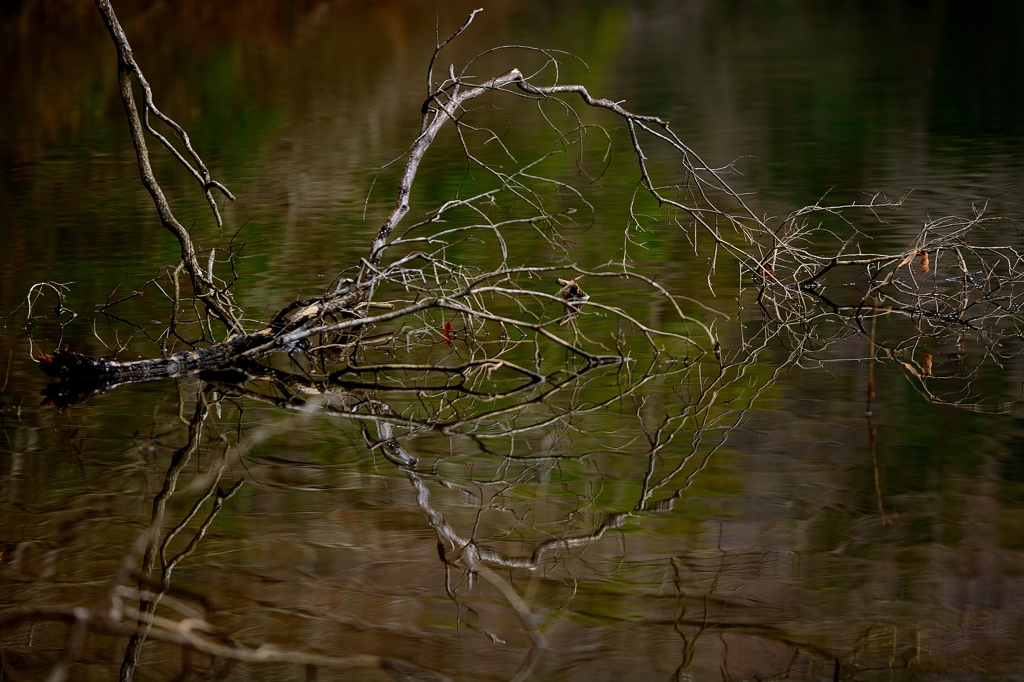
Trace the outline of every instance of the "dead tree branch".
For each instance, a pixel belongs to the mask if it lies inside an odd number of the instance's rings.
[[[238,334],[244,331],[229,293],[217,287],[212,268],[213,252],[209,253],[211,266],[204,270],[199,261],[196,248],[188,232],[175,217],[151,167],[145,131],[154,136],[198,181],[214,214],[218,227],[222,227],[222,220],[211,190],[216,189],[230,200],[234,200],[233,195],[220,183],[213,180],[210,172],[192,146],[188,136],[182,127],[160,111],[154,103],[151,88],[136,61],[130,44],[108,0],[96,0],[96,5],[114,43],[118,57],[118,79],[121,98],[125,110],[143,184],[151,195],[163,226],[174,235],[180,244],[182,261],[191,279],[196,295],[225,325],[231,334]],[[161,121],[173,129],[182,141],[195,167],[181,154],[167,138],[154,129],[149,120],[151,112]],[[143,90],[144,107],[141,119],[131,83],[134,78]]]

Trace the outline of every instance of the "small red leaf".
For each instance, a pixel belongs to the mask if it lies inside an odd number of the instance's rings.
[[[452,345],[452,341],[456,338],[456,334],[450,321],[445,321],[443,328],[443,335],[446,346],[451,347]]]

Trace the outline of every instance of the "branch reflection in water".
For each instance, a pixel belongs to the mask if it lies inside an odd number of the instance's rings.
[[[106,579],[91,570],[93,606],[28,606],[2,614],[9,660],[19,661],[16,634],[51,620],[69,623],[50,679],[67,679],[73,661],[102,661],[108,636],[129,636],[121,678],[168,669],[172,650],[180,650],[181,677],[226,678],[272,675],[347,679],[383,670],[396,679],[556,678],[604,665],[625,666],[631,655],[623,642],[612,643],[614,662],[596,654],[594,637],[628,638],[629,631],[670,628],[680,640],[668,680],[719,668],[738,675],[751,670],[806,678],[886,669],[926,674],[957,663],[957,652],[934,645],[957,625],[921,605],[923,630],[888,617],[879,605],[824,628],[829,620],[796,587],[807,562],[835,561],[856,572],[856,557],[795,554],[768,534],[746,547],[728,546],[720,529],[717,546],[703,546],[696,534],[656,531],[689,518],[698,523],[717,474],[713,463],[754,406],[801,354],[767,371],[756,359],[794,327],[763,324],[731,358],[651,356],[642,368],[637,361],[611,366],[568,361],[541,382],[526,382],[499,365],[490,372],[436,368],[430,359],[452,353],[443,336],[424,350],[423,363],[387,363],[391,348],[379,342],[349,348],[348,366],[328,374],[312,353],[285,367],[242,366],[243,376],[180,382],[177,414],[138,446],[163,451],[177,439],[162,480],[155,486],[150,522]],[[349,530],[314,528],[308,540],[268,519],[263,553],[284,542],[286,556],[257,563],[218,560],[236,541],[222,536],[184,589],[177,589],[170,574],[187,566],[225,503],[229,504],[244,482],[285,496],[326,496]],[[360,438],[376,461],[371,473],[344,473],[378,490],[360,501],[337,487],[339,456],[312,454],[340,441],[347,450]],[[24,576],[33,603],[53,603],[55,587]],[[101,537],[100,553],[113,552],[118,540]],[[354,551],[361,560],[320,557]],[[473,652],[497,646],[499,653],[480,658]],[[279,628],[287,622],[302,624],[291,634]],[[50,628],[46,636],[54,645],[62,636]],[[407,520],[413,509],[422,516],[419,525]],[[696,507],[685,502],[697,485]],[[467,381],[436,382],[438,374]],[[443,595],[453,609],[438,608]]]
[[[152,341],[163,357],[152,361],[94,358],[57,348],[39,364],[64,380],[47,389],[48,404],[67,408],[126,384],[172,377],[178,392],[176,415],[155,406],[152,429],[136,441],[137,465],[110,464],[103,490],[67,498],[84,516],[111,524],[107,533],[76,534],[81,580],[52,582],[32,569],[35,538],[6,547],[5,580],[20,587],[19,607],[2,611],[4,675],[45,670],[52,680],[94,676],[206,678],[329,677],[549,679],[707,676],[829,678],[939,674],[950,668],[1001,673],[998,660],[977,664],[978,647],[958,644],[993,630],[1018,628],[1019,606],[978,624],[898,593],[899,576],[882,579],[847,608],[815,579],[860,574],[868,562],[848,548],[886,537],[895,515],[886,511],[872,403],[868,404],[874,500],[839,545],[808,550],[798,539],[828,508],[770,507],[780,516],[758,534],[756,524],[729,528],[723,488],[743,502],[721,461],[785,371],[869,362],[868,395],[874,398],[876,364],[902,373],[927,401],[984,412],[1009,409],[975,388],[985,362],[1010,360],[1019,351],[1021,266],[1014,246],[969,243],[967,234],[996,223],[979,212],[927,222],[909,244],[891,252],[863,253],[855,243],[862,215],[878,218],[903,202],[877,195],[862,203],[807,206],[770,225],[723,179],[729,169],[711,168],[660,118],[632,113],[578,85],[538,85],[558,64],[554,52],[528,77],[516,67],[481,83],[453,68],[439,86],[429,76],[422,128],[407,161],[396,204],[362,261],[319,296],[288,304],[263,325],[245,315],[234,299],[236,251],[203,250],[172,214],[146,163],[144,116],[161,114],[107,2],[98,0],[120,54],[121,89],[147,190],[182,249],[182,262],[164,272],[171,323]],[[558,170],[539,176],[542,165],[606,129],[584,121],[559,95],[573,96],[624,125],[639,173],[619,261],[585,269],[574,262],[566,235],[594,205]],[[647,212],[706,252],[707,286],[723,288],[717,271],[738,267],[738,320],[669,291],[629,263],[640,232],[652,227]],[[469,123],[468,99],[501,94],[526,99],[549,124],[547,105],[574,120],[571,132],[554,128],[554,147],[521,164],[503,147],[500,162],[483,154],[498,135]],[[418,164],[445,123],[454,128],[466,162],[494,185],[445,201],[403,232],[391,233],[405,214]],[[45,294],[58,296],[56,327],[68,327],[65,285],[46,281],[28,289],[28,317]],[[106,506],[113,495],[145,505],[148,522],[130,542],[122,529],[139,515]],[[209,173],[184,137],[195,175],[220,227]],[[534,229],[553,263],[535,264],[536,249],[505,236]],[[932,354],[970,358],[952,370],[933,367]],[[143,120],[130,101],[133,76],[145,91]],[[193,310],[181,309],[180,274],[192,283]],[[125,323],[110,318],[113,294],[100,311],[115,334]],[[62,543],[50,538],[49,560],[62,556]],[[153,478],[144,490],[130,489],[135,476]]]

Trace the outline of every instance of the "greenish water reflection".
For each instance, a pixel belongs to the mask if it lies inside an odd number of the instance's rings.
[[[535,679],[830,679],[837,659],[843,679],[1015,679],[1021,667],[1024,498],[1019,360],[1000,366],[950,347],[935,349],[937,373],[979,368],[967,389],[990,402],[1013,401],[1010,415],[976,413],[926,402],[897,366],[878,363],[872,422],[865,420],[866,362],[835,362],[773,374],[788,354],[776,343],[729,377],[706,431],[689,426],[653,465],[645,438],[668,416],[686,413],[682,382],[664,381],[600,413],[482,450],[471,438],[423,434],[410,442],[436,506],[452,526],[509,555],[528,555],[535,543],[596,528],[608,515],[635,509],[647,475],[662,476],[694,451],[677,483],[697,472],[670,510],[645,511],[542,570],[503,571],[535,614],[550,645],[533,661],[530,639],[505,594],[477,576],[474,582],[437,560],[436,539],[406,475],[368,446],[358,428],[240,398],[210,409],[204,440],[181,484],[234,451],[225,479],[248,482],[222,509],[200,546],[175,573],[173,596],[204,609],[210,621],[244,641],[339,656],[362,653],[393,656],[459,679],[510,679],[526,664]],[[859,225],[880,243],[904,245],[926,219],[989,202],[989,213],[1024,217],[1024,9],[1012,2],[971,5],[939,1],[880,3],[491,3],[447,57],[456,64],[495,44],[518,43],[568,49],[589,65],[566,59],[564,78],[664,118],[707,159],[723,166],[742,156],[732,181],[764,215],[782,215],[825,194],[838,201],[878,192],[915,192],[886,225]],[[398,168],[384,170],[369,194],[374,168],[401,153],[416,134],[434,23],[456,26],[472,5],[393,2],[178,4],[124,2],[117,6],[161,107],[184,125],[211,168],[238,196],[219,235],[190,179],[159,155],[154,166],[180,217],[206,245],[222,248],[237,230],[248,246],[238,296],[248,311],[272,310],[356,262],[392,199]],[[87,321],[115,287],[136,288],[178,256],[141,187],[116,88],[113,50],[91,4],[4,4],[0,63],[6,94],[0,107],[0,310],[13,311],[37,280],[72,281],[68,306],[82,315],[63,332],[75,350],[104,354]],[[45,381],[30,359],[23,310],[6,318],[0,353],[4,374],[0,452],[0,607],[92,603],[103,593],[138,532],[146,526],[171,456],[187,439],[186,419],[201,396],[197,382],[128,386],[63,411],[36,408]],[[667,286],[726,313],[716,324],[727,352],[762,329],[755,313],[736,311],[734,270],[715,274],[716,298],[707,291],[707,262],[680,233],[661,225],[628,254]],[[636,168],[622,130],[615,129],[611,161],[571,237],[571,259],[591,266],[620,256]],[[43,676],[65,643],[63,624],[3,630],[4,680]],[[451,134],[427,157],[413,203],[424,208],[451,197],[466,180],[460,152]],[[480,113],[522,161],[548,152],[551,138],[523,124],[529,112],[515,103]],[[120,664],[125,637],[95,634],[80,651],[72,679],[110,679]],[[657,323],[667,314],[652,299],[588,283],[587,290]],[[150,294],[123,304],[117,314],[157,333],[167,307]],[[143,662],[146,678],[173,679],[181,669],[177,649],[152,641]],[[302,679],[303,667],[239,665],[227,678]],[[101,320],[100,336],[132,339],[125,357],[159,352],[137,332]],[[559,257],[526,236],[509,245],[512,261],[549,262]],[[614,397],[622,379],[611,370],[584,384],[584,402]],[[45,352],[56,343],[57,326],[41,321],[31,334]],[[850,342],[832,357],[865,358],[868,345]],[[498,56],[479,65],[481,75],[513,64]],[[976,237],[991,243],[1018,243],[1010,231]],[[171,507],[178,519],[193,501],[179,497]],[[478,256],[468,244],[450,255],[470,261]],[[595,130],[594,167],[603,153]]]

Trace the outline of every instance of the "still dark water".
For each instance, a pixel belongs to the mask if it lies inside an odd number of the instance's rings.
[[[458,434],[424,433],[406,444],[420,459],[420,478],[399,470],[366,442],[360,424],[259,399],[258,385],[225,397],[195,380],[126,386],[65,409],[38,406],[47,381],[31,359],[57,347],[124,358],[155,357],[169,306],[153,286],[115,310],[125,322],[95,313],[98,304],[139,287],[179,257],[141,185],[117,90],[114,49],[90,2],[3,3],[0,133],[0,420],[0,609],[94,605],[115,592],[134,628],[140,536],[202,410],[201,435],[182,465],[163,527],[173,528],[199,500],[215,469],[225,490],[244,480],[178,567],[157,616],[208,624],[243,646],[337,657],[386,656],[455,680],[1015,680],[1024,678],[1024,366],[1010,347],[1001,361],[969,344],[920,348],[935,358],[933,389],[946,404],[928,400],[900,361],[869,362],[869,342],[856,334],[796,363],[783,343],[769,344],[706,396],[680,390],[698,379],[640,381],[611,372],[579,385],[581,412],[548,420],[542,410],[512,439],[486,419]],[[856,226],[876,243],[902,249],[928,219],[976,210],[1024,221],[1024,5],[1012,2],[480,2],[486,10],[441,60],[440,72],[495,44],[526,44],[569,51],[562,79],[663,118],[713,165],[738,161],[731,181],[760,215],[779,216],[826,196],[835,202],[912,191],[902,209]],[[237,194],[219,233],[190,179],[156,151],[155,167],[181,221],[206,245],[224,248],[234,233],[247,243],[236,295],[253,318],[267,315],[302,292],[315,292],[358,259],[393,199],[397,170],[384,171],[370,192],[375,168],[402,153],[417,133],[436,21],[449,32],[475,5],[405,2],[132,3],[115,5],[161,108],[183,124],[214,174]],[[727,354],[741,348],[760,323],[725,264],[710,278],[706,253],[696,253],[679,228],[652,221],[628,246],[628,256],[667,287],[724,313],[711,316]],[[136,679],[434,679],[408,668],[338,670],[282,660],[231,665],[152,639],[143,647]],[[571,260],[590,267],[621,258],[636,170],[623,127],[604,118],[614,140],[607,171],[589,195],[595,216],[569,236]],[[63,657],[70,628],[60,621],[30,620],[0,629],[0,680],[45,679]],[[466,572],[441,562],[422,491],[452,530],[491,552],[526,560],[551,539],[590,538],[543,553],[534,564]],[[459,191],[466,172],[455,137],[441,139],[421,170],[410,220]],[[89,631],[68,664],[67,680],[112,680],[124,656],[128,635]],[[516,154],[545,153],[551,140],[512,109],[481,112]],[[66,285],[68,314],[49,311],[24,329],[28,288],[46,279]],[[554,259],[527,236],[508,246],[513,260],[544,264]],[[520,53],[478,66],[479,77],[539,63],[534,55]],[[647,295],[626,301],[635,316],[656,323],[664,313]],[[210,511],[206,500],[169,551],[181,552]],[[979,242],[1022,245],[1010,222],[977,238]],[[396,398],[410,414],[431,397]],[[869,370],[876,389],[866,417]],[[468,246],[453,257],[478,258]]]

